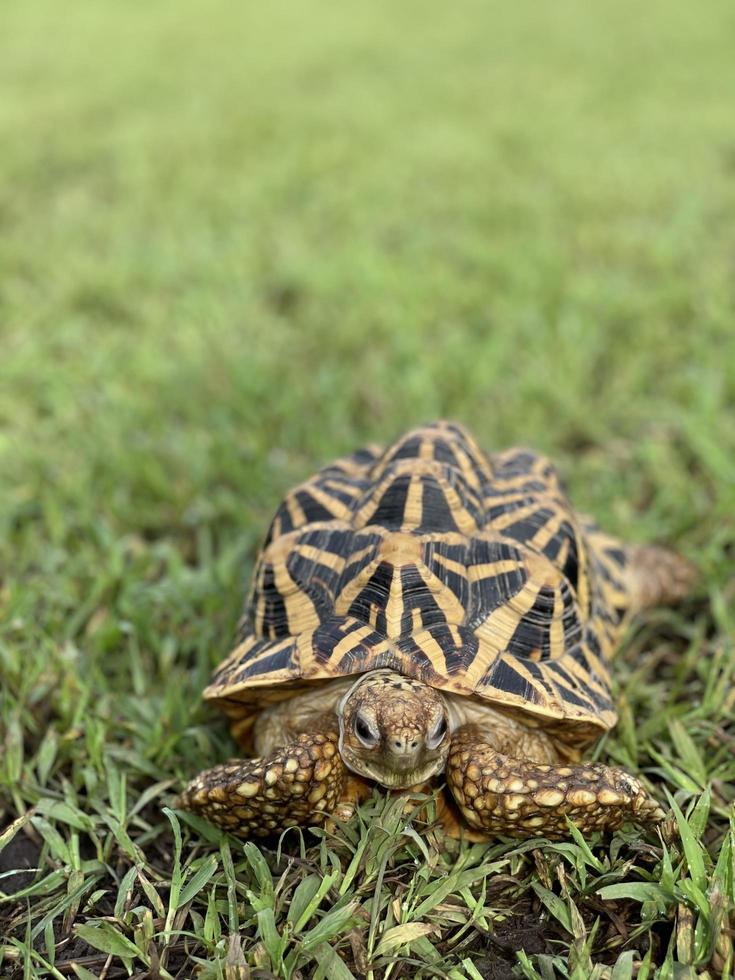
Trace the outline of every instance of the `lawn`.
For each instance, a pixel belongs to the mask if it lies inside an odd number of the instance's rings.
[[[687,978],[733,976],[735,826],[735,147],[731,5],[563,0],[557,4],[315,3],[133,2],[10,0],[3,4],[0,61],[0,977],[321,978]],[[702,570],[697,596],[677,610],[656,612],[632,629],[614,669],[622,721],[594,754],[639,773],[671,813],[664,836],[629,827],[609,838],[460,845],[401,813],[401,802],[375,794],[351,823],[256,848],[171,809],[184,780],[234,751],[225,724],[201,706],[199,692],[231,643],[254,556],[282,493],[332,457],[443,415],[465,422],[488,450],[526,443],[554,456],[577,506],[623,537],[674,544]]]

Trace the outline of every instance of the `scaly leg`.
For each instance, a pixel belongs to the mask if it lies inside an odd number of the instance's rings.
[[[453,734],[446,770],[448,785],[469,826],[491,833],[519,837],[538,835],[556,838],[568,837],[567,817],[584,832],[616,829],[628,819],[642,824],[659,822],[664,816],[663,811],[634,777],[620,769],[597,764],[551,765],[538,763],[500,753],[486,731],[475,725],[464,725]]]
[[[665,548],[653,545],[646,546],[631,546],[627,548],[628,562],[627,575],[634,609],[639,610],[651,607],[673,604],[688,596],[694,588],[697,578],[697,571],[689,561],[676,553]]]
[[[337,722],[334,718],[324,720],[315,731],[297,736],[287,744],[262,758],[231,761],[201,773],[186,788],[179,800],[181,807],[200,814],[213,823],[239,836],[246,837],[270,836],[292,826],[307,826],[322,821],[336,811],[348,784],[348,772],[339,754]]]

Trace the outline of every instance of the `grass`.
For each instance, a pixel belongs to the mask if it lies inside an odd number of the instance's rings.
[[[0,677],[0,977],[362,977],[690,978],[733,976],[735,690],[735,332],[731,8],[674,2],[525,5],[382,3],[232,5],[184,0],[147,5],[81,0],[61,11],[46,0],[9,0],[0,35]],[[281,493],[331,457],[445,414],[465,421],[488,448],[526,442],[555,456],[576,504],[628,539],[676,543],[703,571],[698,599],[633,628],[615,669],[622,721],[595,753],[641,773],[672,812],[666,836],[629,829],[608,839],[459,846],[403,816],[395,802],[376,794],[351,824],[261,848],[235,841],[170,808],[183,780],[233,751],[224,724],[202,708],[198,692],[230,643],[254,553]]]

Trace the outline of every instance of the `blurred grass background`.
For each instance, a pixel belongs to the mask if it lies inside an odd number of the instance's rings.
[[[323,4],[110,4],[81,0],[65,10],[33,0],[5,5],[0,64],[0,201],[2,284],[4,471],[26,507],[42,487],[65,515],[104,514],[116,527],[171,526],[194,506],[227,526],[255,507],[260,521],[289,481],[366,439],[387,439],[413,422],[450,414],[467,422],[488,448],[524,441],[560,456],[579,502],[637,531],[633,510],[644,509],[640,531],[665,536],[710,515],[726,485],[735,483],[735,331],[733,327],[735,149],[731,97],[735,76],[728,29],[735,16],[724,2],[703,13],[684,4],[525,5]]]
[[[230,641],[250,560],[282,491],[332,457],[440,415],[463,420],[489,450],[526,442],[557,458],[577,504],[626,537],[675,542],[703,568],[706,585],[728,586],[735,539],[735,170],[733,7],[719,0],[703,8],[681,2],[512,4],[270,2],[237,6],[217,0],[116,4],[85,0],[61,7],[42,0],[3,3],[0,36],[0,541],[6,774],[12,817],[43,794],[23,768],[54,734],[41,766],[52,794],[109,766],[105,745],[135,746],[129,773],[188,774],[216,752],[191,722],[200,686]]]

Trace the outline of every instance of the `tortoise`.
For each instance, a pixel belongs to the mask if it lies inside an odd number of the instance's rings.
[[[617,723],[611,695],[610,662],[631,616],[646,607],[678,600],[688,593],[695,577],[689,562],[662,547],[625,545],[573,510],[550,460],[524,448],[485,455],[462,426],[444,420],[410,431],[383,451],[372,446],[333,463],[290,492],[277,510],[256,566],[237,644],[215,673],[203,696],[230,715],[234,737],[250,758],[230,761],[201,773],[185,788],[180,804],[239,836],[258,837],[348,814],[376,783],[390,790],[423,789],[442,777],[447,782],[440,816],[450,834],[565,837],[569,819],[583,831],[614,830],[628,820],[644,825],[662,820],[663,812],[638,779],[619,768],[581,761],[583,750]]]

